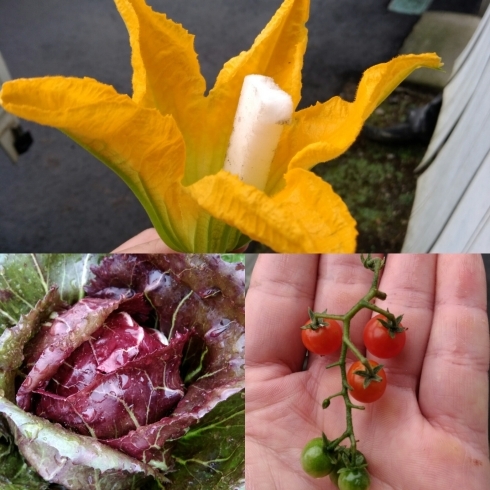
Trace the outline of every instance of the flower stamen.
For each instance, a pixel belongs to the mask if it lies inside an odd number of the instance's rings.
[[[271,165],[284,125],[290,123],[293,110],[293,104],[291,96],[280,88],[272,78],[260,75],[249,75],[245,77],[234,121],[233,130],[225,159],[224,170],[236,175],[245,183],[253,186],[260,190],[264,190]]]

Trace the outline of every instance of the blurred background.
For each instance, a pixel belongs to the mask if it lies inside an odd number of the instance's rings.
[[[34,141],[29,150],[14,164],[0,150],[0,252],[107,252],[151,225],[143,209],[129,190],[110,170],[58,131],[23,121],[21,126],[30,132]],[[78,2],[51,0],[36,2],[25,0],[1,0],[0,5],[0,50],[13,78],[53,75],[92,77],[113,86],[121,93],[131,93],[130,49],[126,30],[112,0],[85,0]],[[436,12],[445,11],[478,17],[489,3],[484,0],[399,0],[312,0],[309,28],[309,41],[303,74],[303,107],[339,94],[348,99],[352,97],[362,71],[371,65],[389,60],[398,53],[425,10]],[[203,73],[210,88],[224,62],[249,47],[280,4],[280,0],[150,0],[149,5],[183,25],[196,36],[195,45]],[[401,242],[406,221],[398,207],[387,209],[386,201],[379,201],[374,208],[354,217],[367,225],[361,236],[380,234],[380,239],[363,241],[361,249],[394,250]],[[346,157],[356,160],[349,166],[358,174],[375,157],[377,165],[389,165],[376,174],[377,186],[385,180],[393,182],[390,165],[406,166],[406,173],[398,177],[402,182],[413,179],[412,192],[416,182],[411,172],[423,153],[423,146],[400,163],[400,152],[376,146],[370,150],[362,146]],[[349,198],[352,187],[373,188],[369,179],[359,182],[339,169],[335,175],[323,175],[320,164],[318,173],[331,182],[350,207],[360,204],[363,209],[374,199],[368,194]],[[393,117],[402,117],[410,104],[425,103],[441,89],[436,86],[422,89],[423,96],[401,92],[390,106],[396,110],[377,114],[381,124],[392,122]],[[408,213],[412,202],[408,195],[402,201]],[[398,188],[383,198],[391,202]],[[398,233],[402,236],[395,242],[391,239]],[[401,224],[403,231],[390,229]]]

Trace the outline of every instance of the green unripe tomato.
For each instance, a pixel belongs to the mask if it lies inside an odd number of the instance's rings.
[[[334,483],[334,485],[338,488],[339,485],[338,482],[340,474],[338,471],[343,468],[344,468],[344,464],[340,459],[333,467],[331,472],[329,475],[330,480]],[[356,456],[355,460],[357,464],[361,465],[366,463],[366,460],[364,456],[360,451],[356,451]]]
[[[339,490],[368,490],[370,485],[370,479],[369,474],[365,468],[349,468],[339,474],[338,484]]]
[[[304,471],[309,475],[315,478],[321,478],[326,476],[332,471],[332,462],[328,454],[325,453],[323,449],[323,439],[320,437],[311,440],[304,446],[301,456],[301,463]]]

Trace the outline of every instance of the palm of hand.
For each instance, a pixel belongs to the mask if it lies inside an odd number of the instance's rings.
[[[435,259],[434,255],[412,258],[400,257],[389,258],[380,288],[388,294],[386,304],[394,313],[405,313],[404,324],[409,327],[407,345],[400,357],[384,361],[388,379],[388,389],[379,401],[366,406],[366,411],[354,411],[354,429],[359,448],[367,457],[372,482],[371,489],[485,489],[490,479],[487,436],[488,368],[488,328],[484,307],[484,277],[477,257]],[[300,371],[304,352],[297,331],[304,319],[308,301],[315,300],[315,310],[324,310],[321,297],[328,297],[327,305],[331,313],[343,314],[369,289],[370,273],[357,267],[357,257],[332,258],[326,264],[318,263],[318,284],[309,287],[305,279],[302,284],[290,285],[291,271],[282,266],[272,279],[273,288],[267,291],[267,272],[257,272],[261,301],[268,301],[268,310],[263,306],[255,312],[253,288],[247,298],[246,458],[247,470],[247,489],[326,489],[335,487],[328,478],[316,480],[302,472],[299,459],[302,448],[309,439],[320,436],[322,431],[332,440],[345,430],[345,408],[341,398],[335,398],[328,409],[322,410],[321,400],[341,389],[339,367],[325,370],[325,366],[339,358],[312,356],[306,371]],[[267,310],[272,316],[271,330],[279,319],[281,333],[267,346],[264,324],[259,332],[257,324]],[[352,340],[361,348],[362,327],[372,314],[364,309],[352,322]],[[306,274],[316,278],[315,267],[309,257],[309,267],[297,257],[289,259]],[[278,310],[286,314],[278,319]]]

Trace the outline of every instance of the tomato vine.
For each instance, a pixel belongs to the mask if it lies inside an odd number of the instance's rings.
[[[364,456],[357,448],[357,441],[355,437],[352,416],[352,409],[365,410],[364,406],[352,403],[351,398],[364,403],[369,403],[377,400],[383,395],[386,384],[386,375],[381,364],[366,358],[353,343],[350,338],[351,319],[362,309],[368,309],[378,314],[375,318],[381,329],[387,329],[386,337],[398,343],[405,343],[405,329],[401,324],[402,316],[395,317],[389,310],[381,308],[372,302],[376,299],[385,300],[388,295],[378,289],[380,275],[385,263],[385,258],[373,257],[369,254],[366,258],[361,254],[362,265],[373,272],[373,279],[369,291],[345,315],[332,315],[326,311],[320,312],[308,311],[311,322],[301,327],[304,346],[312,352],[334,352],[339,346],[336,339],[321,330],[335,323],[343,325],[339,360],[325,367],[328,369],[339,365],[341,376],[341,390],[323,400],[322,405],[324,409],[328,408],[332,399],[336,397],[342,397],[346,407],[346,428],[342,434],[331,442],[322,434],[322,451],[316,451],[319,463],[330,468],[330,479],[341,488],[357,488],[364,490],[369,489],[369,475],[366,469],[367,463]],[[310,450],[308,460],[304,457],[305,449],[302,458],[303,469],[313,477],[325,476],[324,472],[312,471],[311,468],[316,468],[314,458]],[[310,334],[307,338],[324,339],[333,345],[319,346],[320,339],[311,349],[311,342],[305,341],[305,331]],[[359,359],[347,372],[346,365],[348,349]],[[350,443],[349,448],[340,444],[347,439]],[[321,441],[316,437],[315,448]],[[304,449],[313,443],[309,441]],[[325,459],[330,461],[330,465],[326,464]],[[403,335],[403,339],[397,337]]]

